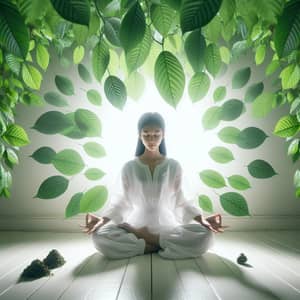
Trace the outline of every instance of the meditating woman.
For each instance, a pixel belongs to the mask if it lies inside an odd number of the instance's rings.
[[[148,253],[157,252],[162,257],[171,259],[190,258],[199,256],[206,252],[213,244],[213,233],[222,232],[226,226],[222,226],[220,214],[211,216],[205,219],[202,215],[202,210],[186,200],[182,188],[182,168],[177,160],[167,157],[164,137],[165,131],[165,122],[159,113],[148,112],[142,115],[138,122],[138,142],[134,159],[126,162],[122,169],[121,173],[122,191],[110,201],[106,209],[101,210],[101,217],[90,213],[86,214],[86,223],[83,231],[92,235],[94,245],[102,254],[110,258],[125,258]],[[112,220],[116,224],[108,223]]]

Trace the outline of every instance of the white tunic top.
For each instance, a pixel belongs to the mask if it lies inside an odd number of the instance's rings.
[[[183,224],[188,224],[195,216],[203,214],[200,208],[193,205],[193,200],[187,201],[182,190],[182,168],[178,161],[174,159],[166,157],[160,164],[156,165],[152,176],[149,166],[145,164],[137,157],[125,163],[121,172],[121,182],[120,187],[112,191],[111,199],[107,206],[101,212],[101,216],[106,216],[118,224],[123,222],[127,222],[134,226],[138,227],[147,226],[151,232],[159,232],[163,229],[166,229]]]

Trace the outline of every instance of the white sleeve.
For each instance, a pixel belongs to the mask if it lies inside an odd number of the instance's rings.
[[[106,208],[101,212],[101,216],[110,218],[114,222],[117,224],[122,223],[130,212],[132,211],[133,207],[130,202],[129,197],[129,180],[127,172],[126,165],[124,165],[121,172],[112,188],[110,200]]]
[[[178,163],[177,165],[174,183],[175,195],[175,215],[178,221],[182,223],[183,224],[187,224],[194,219],[194,217],[198,215],[202,215],[202,211],[200,207],[195,207],[197,206],[193,205],[194,200],[193,199],[189,201],[187,200],[186,199],[183,191],[182,182],[183,175],[182,174],[182,168],[180,164]]]

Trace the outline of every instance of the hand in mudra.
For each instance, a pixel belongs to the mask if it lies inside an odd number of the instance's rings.
[[[89,213],[87,213],[86,216],[85,221],[86,219],[86,223],[85,225],[81,225],[79,226],[86,229],[82,230],[84,232],[89,234],[93,232],[97,229],[105,224],[104,218],[103,217],[99,217],[93,214]]]
[[[222,223],[222,218],[220,214],[215,214],[210,216],[205,219],[209,224],[210,229],[211,229],[215,232],[224,232],[224,229],[230,227],[228,226],[223,226]]]

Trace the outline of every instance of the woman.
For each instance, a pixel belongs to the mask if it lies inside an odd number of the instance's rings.
[[[136,150],[136,158],[127,162],[123,167],[121,172],[122,184],[122,192],[99,217],[89,213],[86,217],[86,224],[83,231],[92,235],[95,247],[106,256],[112,258],[122,258],[156,252],[162,257],[173,259],[197,257],[206,252],[213,244],[213,233],[222,232],[228,226],[221,226],[221,215],[214,215],[204,219],[200,208],[192,205],[185,199],[182,190],[182,170],[180,164],[174,159],[167,157],[164,137],[165,131],[165,123],[160,114],[148,112],[142,115],[138,123],[138,142]],[[111,220],[116,224],[107,224]],[[191,224],[194,219],[197,223]]]

